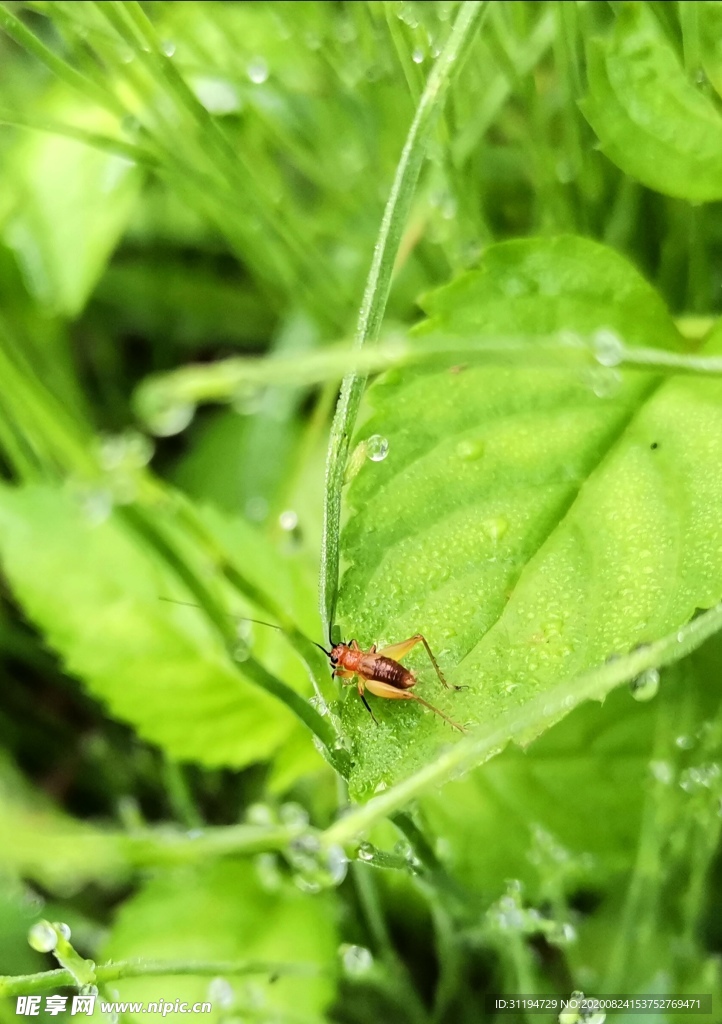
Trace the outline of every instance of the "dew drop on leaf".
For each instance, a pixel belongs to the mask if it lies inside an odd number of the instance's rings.
[[[293,531],[298,526],[298,514],[293,510],[289,509],[282,512],[279,517],[279,524],[284,531]]]
[[[465,439],[458,442],[456,449],[456,453],[459,458],[465,461],[474,461],[480,458],[484,451],[485,446],[483,441],[476,439]]]
[[[378,462],[382,461],[387,457],[389,449],[389,443],[387,439],[381,435],[375,434],[368,438],[366,445],[366,454],[367,458],[374,462]]]

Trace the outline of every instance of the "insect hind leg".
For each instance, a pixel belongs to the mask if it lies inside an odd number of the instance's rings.
[[[418,633],[408,639],[381,649],[378,653],[394,660],[400,661],[418,642],[422,643],[440,681],[443,686],[447,689],[459,690],[465,688],[449,683],[446,679],[424,635],[420,633]]]

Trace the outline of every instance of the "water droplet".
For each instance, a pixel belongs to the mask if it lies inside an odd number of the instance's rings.
[[[372,461],[377,462],[383,461],[387,457],[389,449],[389,441],[384,437],[378,434],[374,434],[366,440],[366,457]]]
[[[654,698],[659,690],[660,674],[656,668],[649,668],[642,673],[630,682],[630,691],[632,696],[636,701],[645,702]]]
[[[662,760],[653,760],[649,762],[650,770],[655,780],[664,785],[669,785],[673,779],[673,769],[670,762]]]
[[[61,935],[64,939],[69,940],[71,937],[71,931],[70,926],[63,922],[53,922],[52,926],[60,936]]]
[[[248,660],[251,655],[251,648],[248,642],[243,639],[239,639],[233,648],[232,654],[235,661],[242,663]]]
[[[279,817],[282,823],[289,827],[296,828],[305,828],[309,822],[309,816],[304,807],[295,802],[283,803],[279,811]]]
[[[373,957],[370,951],[366,947],[344,944],[339,948],[339,952],[344,972],[351,977],[357,977],[365,974],[370,970],[373,965]]]
[[[48,921],[42,920],[32,925],[28,932],[27,940],[30,946],[36,951],[44,953],[52,951],[56,947],[58,937],[55,929]]]
[[[284,510],[279,516],[279,523],[282,529],[289,532],[295,530],[298,524],[298,514],[293,510]]]
[[[589,374],[589,382],[592,390],[598,398],[611,398],[618,394],[622,385],[622,376],[620,371],[614,368],[609,368],[600,366],[596,369],[592,369]]]
[[[484,521],[482,525],[484,532],[489,539],[495,543],[501,540],[507,531],[509,524],[507,519],[503,517],[493,517]]]
[[[690,750],[694,745],[694,738],[683,734],[676,737],[675,744],[680,750]]]
[[[174,41],[168,40],[164,40],[161,44],[161,48],[164,55],[170,58],[175,54],[176,50],[176,45]]]
[[[100,525],[109,519],[113,510],[113,498],[109,489],[88,489],[80,493],[79,498],[82,513],[89,525],[94,526]]]
[[[412,53],[412,59],[414,63],[419,64],[424,61],[424,53],[420,47],[416,47]]]
[[[101,468],[108,472],[139,469],[148,465],[154,453],[154,445],[150,438],[136,431],[128,431],[117,435],[108,435],[100,439],[98,451],[98,457]]]
[[[227,979],[220,977],[216,977],[211,980],[208,986],[208,997],[211,1002],[226,1010],[233,1006],[235,1001],[235,993],[230,983]]]
[[[480,458],[485,449],[485,445],[483,441],[478,439],[468,438],[458,442],[456,446],[456,453],[459,458],[465,461],[474,461]]]
[[[250,824],[267,827],[275,825],[277,821],[276,816],[268,805],[258,802],[249,805],[246,811],[246,821]]]
[[[265,498],[259,496],[255,496],[248,499],[245,504],[245,511],[247,518],[254,522],[263,522],[266,518],[268,514],[268,503]]]
[[[190,424],[194,417],[196,409],[194,403],[177,403],[157,408],[145,416],[145,421],[148,428],[154,435],[164,437],[173,436],[181,432]]]
[[[624,347],[622,342],[615,332],[608,329],[601,329],[594,334],[592,341],[593,349],[596,360],[603,366],[608,367],[613,367],[618,365],[622,360],[624,352]]]
[[[339,885],[347,874],[348,860],[343,849],[339,846],[324,847],[318,835],[312,832],[308,833],[293,840],[288,849],[288,860],[294,872],[294,882],[304,892],[315,893],[327,888]]]
[[[568,922],[557,922],[556,926],[549,932],[548,937],[549,941],[556,945],[567,945],[575,942],[577,938],[577,934],[576,930],[572,924]]]
[[[368,862],[374,860],[375,848],[370,842],[361,842],[358,847],[357,852],[358,859]]]
[[[262,57],[258,56],[253,58],[247,67],[247,73],[251,82],[255,84],[263,84],[268,79],[269,73],[269,69],[267,63]]]

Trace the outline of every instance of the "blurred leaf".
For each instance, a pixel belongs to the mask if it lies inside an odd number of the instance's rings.
[[[188,348],[224,345],[245,346],[262,344],[273,323],[272,311],[260,302],[257,295],[237,280],[224,281],[213,269],[211,260],[196,266],[187,266],[175,260],[155,254],[115,263],[100,281],[94,296],[97,311],[110,320],[116,331],[173,343]]]
[[[709,99],[689,81],[672,46],[649,9],[642,2],[623,6],[609,37],[588,42],[589,93],[582,103],[582,110],[598,136],[604,153],[625,172],[655,190],[699,203],[722,198],[722,115]]]
[[[69,672],[80,677],[94,695],[104,701],[112,714],[133,725],[144,738],[163,747],[172,757],[212,765],[242,765],[268,757],[285,742],[296,724],[288,709],[243,677],[242,664],[232,665],[221,641],[198,610],[164,603],[160,597],[188,598],[165,566],[117,518],[92,526],[78,503],[67,494],[43,486],[0,490],[0,546],[6,575],[29,617],[42,628],[50,645],[63,656]],[[242,522],[226,523],[218,513],[207,513],[207,522],[247,572],[286,595],[290,606],[301,605],[308,620],[307,587],[259,536]],[[302,691],[311,687],[305,673],[279,635],[258,625],[253,650],[267,666]]]
[[[277,892],[264,891],[253,870],[247,863],[219,862],[204,868],[179,872],[147,882],[140,892],[122,906],[103,954],[110,959],[143,958],[198,960],[263,960],[318,965],[329,976],[283,977],[273,981],[259,975],[244,979],[220,979],[215,984],[242,1018],[260,1013],[262,1018],[299,1021],[319,1020],[334,993],[333,976],[337,944],[332,899],[327,895],[304,895],[285,882]],[[115,985],[122,1000],[213,1001],[215,1011],[206,1019],[217,1020],[230,1010],[209,987],[209,978],[171,976],[122,980]],[[142,1014],[143,1019],[160,1019],[161,1015]]]
[[[702,62],[706,74],[719,95],[722,96],[722,4],[717,0],[705,0],[697,5],[697,11],[699,18],[700,42]]]
[[[699,669],[701,651],[688,661],[664,672],[658,696],[649,702],[635,703],[627,689],[611,694],[603,705],[582,706],[523,751],[514,746],[464,779],[448,784],[441,794],[432,794],[423,800],[424,815],[433,833],[444,836],[450,867],[463,883],[490,900],[498,897],[510,876],[524,881],[534,901],[544,896],[545,884],[557,870],[568,894],[588,884],[600,889],[630,870],[635,858],[643,807],[655,779],[651,768],[663,761],[669,784],[692,756],[674,741],[680,733],[693,736],[718,714],[720,693],[715,681]],[[535,837],[547,833],[565,853],[544,863],[544,847]],[[660,725],[674,733],[664,735],[664,746],[660,747]],[[705,646],[719,650],[718,639]]]
[[[29,289],[39,303],[57,313],[74,316],[82,309],[128,221],[143,179],[143,173],[128,160],[62,136],[38,132],[22,137],[5,172],[6,188],[10,187],[16,198],[3,229],[4,241],[15,253]],[[45,104],[58,117],[94,131],[117,134],[117,123],[110,115],[88,104],[80,105],[54,94]]]
[[[350,517],[341,544],[349,566],[342,583],[339,613],[345,635],[357,637],[363,645],[393,643],[422,630],[453,682],[469,688],[456,694],[442,691],[421,652],[408,661],[421,675],[420,693],[460,724],[486,722],[623,651],[671,632],[722,595],[722,482],[715,468],[722,454],[722,383],[709,379],[676,378],[662,382],[648,375],[599,366],[588,380],[578,371],[460,368],[387,375],[368,391],[373,413],[358,436],[382,435],[389,443],[388,456],[380,462],[367,461],[349,488]],[[425,329],[458,336],[476,331],[532,338],[563,330],[608,341],[613,331],[627,343],[674,347],[679,338],[657,295],[621,257],[589,240],[566,238],[504,243],[488,250],[480,268],[427,298],[432,317]],[[429,761],[451,734],[443,722],[412,703],[374,701],[382,727],[374,728],[359,700],[349,694],[343,718],[356,746],[354,792],[364,795]]]

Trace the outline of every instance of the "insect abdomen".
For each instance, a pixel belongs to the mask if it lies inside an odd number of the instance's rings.
[[[415,677],[408,669],[392,659],[377,655],[373,660],[370,674],[366,677],[380,682],[384,682],[401,689],[408,689],[415,684]]]

